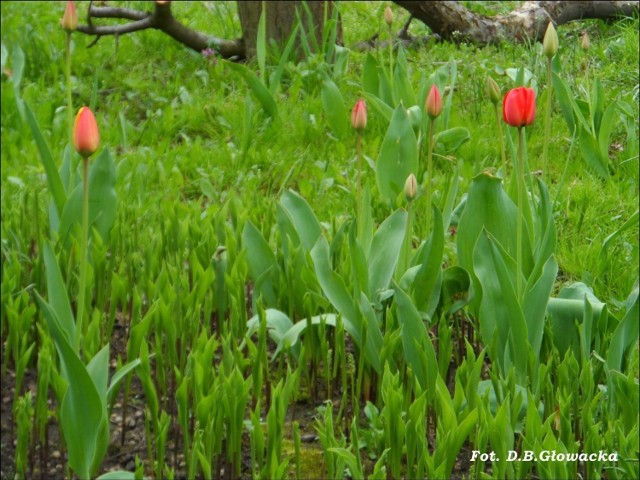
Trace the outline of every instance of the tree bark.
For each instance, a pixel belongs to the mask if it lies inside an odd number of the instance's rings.
[[[490,17],[472,12],[455,1],[410,1],[396,0],[395,3],[409,11],[414,17],[422,21],[435,33],[448,40],[463,40],[478,44],[486,44],[497,43],[503,40],[508,41],[523,42],[527,40],[542,40],[549,21],[557,25],[588,18],[613,18],[623,16],[631,16],[638,12],[638,2],[634,1],[529,1],[513,11],[505,15]]]
[[[212,48],[224,58],[244,58],[245,47],[242,39],[230,40],[217,38],[191,29],[175,19],[171,11],[171,2],[154,2],[154,8],[153,12],[148,12],[124,8],[108,7],[97,7],[90,4],[88,12],[86,25],[78,25],[77,31],[90,35],[96,35],[96,42],[101,36],[110,35],[121,35],[150,28],[159,29],[187,47],[200,52],[208,48]],[[92,18],[113,18],[133,20],[127,24],[99,26],[93,24]]]
[[[304,8],[301,1],[269,1],[265,2],[266,8],[266,37],[268,45],[272,39],[282,46],[288,39],[297,21],[297,11],[300,16],[304,32],[308,37],[315,36],[317,44],[321,45],[325,19],[330,19],[333,12],[334,1],[307,2],[308,9]],[[247,57],[255,57],[259,21],[262,10],[263,1],[238,1],[237,5]],[[342,43],[342,34],[340,22],[338,22],[338,43]],[[314,49],[312,40],[309,45]],[[314,31],[309,31],[311,24]]]

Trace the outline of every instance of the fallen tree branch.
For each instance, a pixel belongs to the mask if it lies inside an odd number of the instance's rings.
[[[456,1],[412,1],[396,0],[393,2],[409,11],[412,16],[426,24],[433,32],[448,40],[464,40],[479,44],[497,43],[503,40],[508,41],[522,42],[533,39],[542,40],[549,21],[553,21],[557,26],[571,21],[593,18],[606,19],[637,14],[639,3],[635,1],[528,1],[508,14],[492,17],[472,12]]]
[[[191,29],[175,19],[171,11],[171,2],[160,3],[155,1],[153,12],[144,12],[125,8],[105,7],[96,7],[90,4],[87,25],[79,25],[77,30],[88,35],[97,35],[96,42],[101,36],[112,35],[121,35],[151,28],[160,30],[191,49],[200,52],[208,48],[213,48],[222,58],[233,58],[240,59],[245,57],[244,43],[242,39],[228,40],[206,35],[200,32]],[[117,25],[107,25],[97,26],[92,23],[92,18],[113,18],[131,20],[133,22]]]

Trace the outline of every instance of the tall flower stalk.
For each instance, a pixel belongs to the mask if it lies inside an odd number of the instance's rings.
[[[496,121],[498,129],[502,164],[503,170],[502,176],[504,182],[506,182],[507,174],[507,165],[503,131],[502,128],[502,123],[500,118],[499,105],[501,98],[501,91],[499,86],[492,77],[487,76],[485,84],[485,93],[493,104],[495,113]]]
[[[546,106],[544,128],[544,138],[542,164],[542,172],[543,178],[546,176],[548,160],[548,148],[550,133],[551,114],[553,90],[552,77],[552,61],[558,50],[558,38],[557,33],[553,25],[553,22],[549,22],[543,41],[543,52],[547,59],[547,91]]]
[[[407,271],[410,266],[410,262],[413,228],[413,213],[412,209],[413,201],[417,194],[417,180],[414,174],[412,172],[407,178],[404,188],[405,197],[407,201],[407,222],[405,235],[404,252],[403,257],[404,261],[404,265],[402,265],[401,274]]]
[[[393,33],[392,29],[393,19],[393,13],[390,6],[386,5],[384,13],[384,20],[387,25],[388,29],[389,37],[389,49],[390,81],[392,96],[394,91],[393,86],[394,81],[393,56]]]
[[[432,191],[433,165],[433,146],[434,126],[435,120],[440,114],[442,110],[442,97],[437,87],[434,83],[431,87],[426,100],[425,107],[429,120],[428,135],[429,139],[427,161],[427,174],[426,191],[427,205],[426,212],[427,216],[426,218],[427,232],[431,227],[431,213]]]
[[[79,111],[76,117],[73,130],[73,143],[76,150],[83,159],[83,186],[82,209],[82,226],[80,244],[80,277],[78,303],[76,317],[77,324],[76,349],[79,351],[83,328],[87,277],[88,249],[89,205],[89,157],[99,148],[99,132],[95,118],[91,110],[87,107],[82,107]]]
[[[503,99],[503,118],[507,124],[518,128],[518,145],[516,177],[517,183],[517,213],[516,236],[516,286],[518,299],[522,299],[523,289],[522,279],[523,273],[523,207],[525,199],[524,168],[524,127],[532,124],[535,118],[536,109],[535,100],[535,93],[533,89],[521,87],[510,90]]]
[[[357,229],[358,237],[362,234],[361,230],[362,196],[362,131],[366,128],[367,120],[367,113],[365,101],[360,98],[356,103],[352,111],[351,118],[352,127],[356,130],[357,134],[356,146],[357,154],[357,169],[356,192],[356,215]]]
[[[77,28],[78,23],[77,12],[73,0],[69,0],[66,5],[65,12],[60,22],[62,27],[66,33],[66,46],[65,77],[66,85],[67,107],[68,142],[71,149],[73,138],[73,111],[71,85],[71,35]]]

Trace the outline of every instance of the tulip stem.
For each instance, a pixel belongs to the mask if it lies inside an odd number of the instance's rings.
[[[88,261],[87,257],[88,243],[89,204],[89,190],[88,185],[89,157],[83,157],[83,189],[82,212],[82,230],[80,242],[80,276],[78,302],[76,316],[76,323],[76,351],[80,353],[80,340],[82,336],[85,305],[85,299],[87,276],[87,265]]]
[[[362,231],[362,180],[362,135],[360,130],[358,130],[357,135],[357,174],[356,197],[356,214],[357,238],[360,239],[363,232]]]
[[[70,155],[72,150],[73,140],[73,107],[72,102],[71,79],[71,32],[67,32],[66,37],[66,60],[65,71],[66,83],[67,105],[68,138]],[[75,167],[70,170],[75,172]]]
[[[523,229],[522,218],[523,214],[524,180],[523,142],[524,140],[524,127],[518,127],[518,154],[517,177],[517,219],[516,242],[516,274],[517,296],[519,302],[521,302],[522,294],[522,245]]]
[[[507,167],[506,154],[502,127],[502,123],[500,117],[499,108],[498,103],[495,103],[495,109],[496,121],[498,126],[499,134],[499,138],[501,150],[501,156],[503,168],[503,182],[506,186],[507,172]]]
[[[393,100],[395,101],[394,80],[393,57],[393,32],[392,27],[393,26],[389,25],[389,55],[390,73],[390,77],[391,95]]]
[[[551,114],[553,89],[552,80],[552,59],[548,57],[548,69],[547,92],[546,112],[544,128],[544,141],[543,146],[542,169],[542,178],[544,179],[547,173],[548,148],[550,133]]]
[[[433,156],[433,135],[434,125],[435,119],[430,117],[429,120],[429,140],[427,162],[427,170],[426,193],[427,204],[426,215],[426,220],[427,232],[429,232],[431,227],[431,214],[432,192]]]
[[[410,267],[410,258],[412,242],[412,205],[413,201],[409,199],[407,209],[407,224],[405,236],[405,244],[404,263],[401,274],[402,276]]]

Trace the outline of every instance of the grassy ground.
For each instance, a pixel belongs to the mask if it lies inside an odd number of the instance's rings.
[[[91,105],[100,127],[101,143],[114,154],[117,170],[118,217],[111,234],[112,252],[106,267],[128,279],[128,286],[145,293],[155,291],[150,279],[178,276],[193,251],[208,263],[222,237],[240,238],[231,225],[219,225],[222,205],[235,198],[238,211],[229,213],[256,224],[272,246],[277,242],[276,203],[285,189],[294,189],[306,199],[325,228],[333,235],[341,220],[350,215],[355,174],[355,136],[336,139],[325,114],[321,97],[323,62],[319,57],[286,66],[277,98],[280,120],[270,121],[242,79],[221,62],[214,62],[186,49],[158,31],[149,30],[118,38],[105,37],[89,48],[92,38],[73,34],[72,86],[74,106]],[[553,291],[580,280],[620,319],[625,300],[638,280],[638,222],[603,245],[638,209],[638,158],[627,135],[638,136],[638,18],[614,22],[586,21],[559,26],[559,71],[574,92],[584,96],[588,80],[601,79],[607,103],[618,101],[630,105],[629,116],[614,116],[609,152],[616,173],[606,182],[589,171],[577,145],[570,149],[571,135],[555,103],[547,178],[551,199],[557,199],[554,212],[558,240],[555,254],[560,271]],[[2,2],[2,127],[1,174],[3,295],[45,290],[43,264],[37,248],[48,234],[47,181],[33,137],[15,107],[13,49],[20,45],[25,57],[19,93],[34,111],[55,160],[60,159],[67,142],[64,69],[64,36],[58,23],[63,7],[46,2]],[[436,158],[435,199],[442,206],[446,181],[455,166],[459,167],[458,203],[476,174],[500,167],[500,150],[493,108],[484,93],[485,76],[492,75],[505,91],[513,85],[503,71],[523,66],[531,71],[541,92],[546,88],[546,70],[541,45],[499,45],[480,48],[469,44],[434,43],[407,53],[412,82],[417,89],[423,75],[452,60],[457,63],[457,78],[449,125],[468,127],[471,139],[452,156]],[[220,37],[235,38],[241,36],[233,2],[174,2],[174,15],[191,27]],[[346,48],[379,32],[384,38],[383,3],[346,1],[341,7]],[[347,73],[336,81],[349,109],[362,93],[362,71],[367,52],[349,51]],[[373,162],[377,157],[388,124],[371,111],[363,140],[364,153]],[[542,152],[544,103],[538,101],[539,117],[527,132],[528,156],[532,170],[539,168]],[[466,2],[468,6],[484,13],[502,13],[516,2]],[[591,38],[588,73],[578,34],[585,29]],[[374,196],[373,215],[380,223],[392,210]],[[415,236],[426,238],[424,207],[415,220]],[[456,264],[453,239],[447,238],[448,263]],[[414,21],[410,31],[416,35],[428,35],[428,28]],[[367,167],[364,181],[376,192],[374,171]],[[409,14],[394,6],[398,26]],[[149,8],[146,2],[124,2],[131,8]],[[235,265],[233,275],[246,276],[246,267]],[[81,20],[88,6],[83,2],[78,6]],[[7,322],[3,313],[3,343],[7,335]],[[386,51],[372,51],[384,63]],[[637,356],[630,375],[638,377]],[[567,164],[566,183],[560,182]]]

